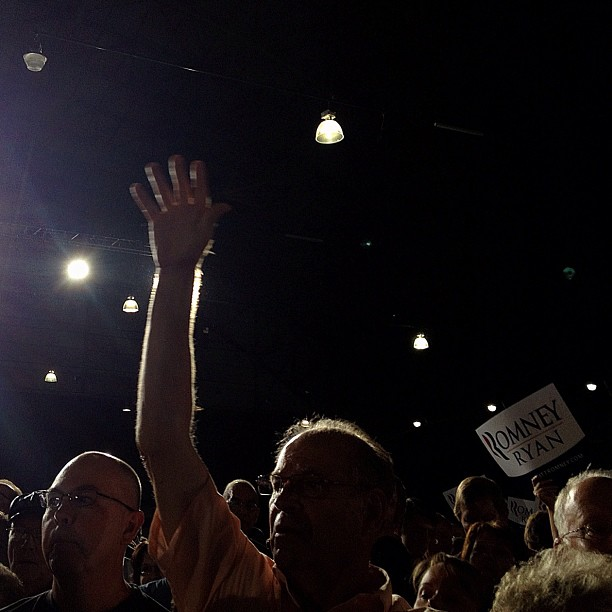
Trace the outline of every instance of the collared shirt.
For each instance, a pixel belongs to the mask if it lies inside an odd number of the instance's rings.
[[[225,501],[210,478],[194,499],[169,543],[163,533],[161,516],[156,509],[149,533],[149,550],[156,558],[170,584],[176,608],[182,612],[270,612],[298,612],[300,607],[291,596],[284,576],[272,559],[258,551],[240,529],[240,522],[229,510]],[[387,574],[380,568],[369,566],[372,582],[381,585],[369,592],[357,595],[349,601],[333,608],[337,612],[367,612],[371,611],[398,612],[412,609],[404,599],[393,595]]]

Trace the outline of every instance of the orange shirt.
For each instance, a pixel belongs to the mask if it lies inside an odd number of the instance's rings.
[[[298,612],[300,608],[289,593],[285,578],[271,558],[259,552],[240,529],[240,522],[230,511],[225,500],[217,491],[211,477],[194,498],[181,523],[169,543],[164,537],[159,510],[155,512],[149,533],[149,549],[158,561],[171,587],[176,608],[181,612],[264,612]],[[382,600],[385,612],[398,612],[412,609],[404,599],[393,595],[387,573],[372,565],[371,572],[382,586],[373,592],[361,594],[334,609],[338,612],[343,610],[355,612],[379,611]]]

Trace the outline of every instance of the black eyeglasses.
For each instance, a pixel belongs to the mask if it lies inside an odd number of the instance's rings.
[[[586,525],[568,532],[560,536],[560,540],[567,537],[574,537],[591,541],[596,542],[602,541],[607,538],[612,534],[612,523],[606,527],[602,526],[595,526]]]
[[[247,511],[255,510],[259,508],[259,503],[255,501],[245,501],[232,498],[227,502],[230,508],[241,508]]]
[[[290,486],[292,492],[299,497],[315,499],[321,499],[329,496],[332,489],[345,487],[358,489],[363,487],[357,484],[339,481],[333,481],[310,474],[297,474],[287,477],[283,477],[273,474],[268,475],[262,475],[257,478],[256,483],[260,494],[277,497],[286,487]]]
[[[63,493],[57,490],[49,490],[40,492],[39,499],[42,507],[57,510],[61,507],[65,497],[73,507],[80,508],[89,507],[95,505],[98,497],[113,501],[119,504],[130,511],[135,512],[135,509],[116,498],[102,493],[94,489],[84,489],[74,493]]]

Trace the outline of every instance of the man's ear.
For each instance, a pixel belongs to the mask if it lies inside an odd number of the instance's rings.
[[[363,531],[364,535],[372,535],[376,537],[381,533],[387,523],[389,508],[389,501],[382,489],[375,488],[367,491],[364,504],[364,512]]]
[[[140,510],[131,513],[130,518],[126,525],[123,535],[123,539],[125,540],[126,546],[135,538],[140,531],[144,522],[144,513]]]

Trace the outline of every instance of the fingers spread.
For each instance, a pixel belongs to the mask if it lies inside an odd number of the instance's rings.
[[[151,162],[145,166],[145,171],[160,210],[164,213],[171,204],[173,199],[172,192],[168,184],[167,179],[161,166],[155,162]]]
[[[172,155],[167,162],[172,183],[170,184],[162,166],[154,161],[145,166],[145,171],[155,198],[151,197],[150,191],[138,182],[129,187],[132,197],[146,218],[150,221],[161,212],[167,212],[171,206],[178,206],[183,203],[190,205],[203,205],[208,210],[206,217],[215,224],[227,211],[231,210],[231,206],[222,203],[212,204],[208,182],[208,174],[205,164],[200,160],[192,161],[188,168],[184,157],[180,155]]]
[[[207,170],[205,165],[202,161],[196,160],[198,161],[192,161],[190,165],[190,178],[192,191],[196,202],[207,202],[210,196],[209,191]]]
[[[190,181],[187,170],[186,162],[183,156],[179,155],[174,155],[169,158],[168,164],[169,172],[172,180],[173,188],[173,204],[177,205],[183,202],[189,202],[193,203],[193,196]]]
[[[147,221],[151,221],[153,214],[159,210],[156,204],[150,196],[148,192],[142,184],[135,183],[130,186],[130,191],[132,198],[147,220]]]

